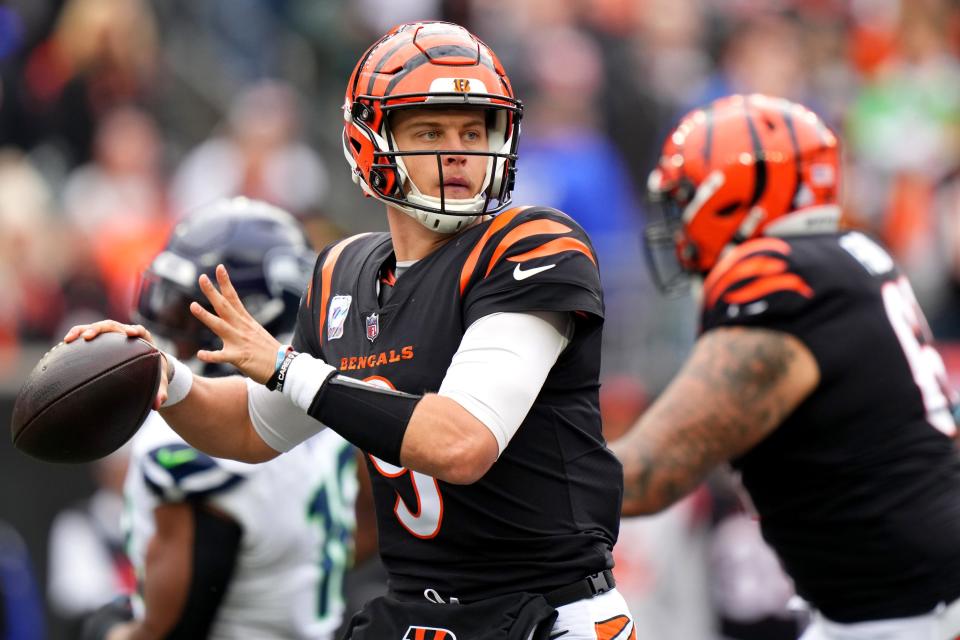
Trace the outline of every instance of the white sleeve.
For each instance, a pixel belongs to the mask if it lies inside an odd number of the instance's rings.
[[[309,415],[292,401],[288,395],[271,391],[262,385],[247,378],[248,411],[255,430],[265,443],[275,450],[282,452],[288,451],[325,428],[324,424]]]
[[[569,343],[574,325],[568,313],[559,312],[539,313],[493,313],[474,322],[465,333],[437,394],[455,400],[489,429],[497,440],[500,454],[504,450],[531,408],[557,358]]]

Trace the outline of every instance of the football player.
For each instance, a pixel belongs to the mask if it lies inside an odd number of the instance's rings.
[[[173,357],[158,399],[161,413],[191,444],[211,455],[251,461],[267,460],[294,447],[326,425],[365,451],[374,486],[381,555],[390,577],[390,596],[372,602],[354,620],[351,638],[425,637],[426,629],[442,630],[462,639],[501,626],[518,638],[564,635],[565,640],[634,637],[631,617],[610,573],[622,492],[622,471],[601,436],[598,402],[602,299],[595,253],[583,230],[566,214],[539,206],[510,208],[521,112],[504,69],[492,51],[468,31],[452,23],[421,22],[397,26],[365,52],[347,84],[342,144],[354,178],[365,194],[385,202],[389,232],[353,236],[322,250],[303,300],[292,346],[281,345],[245,310],[225,267],[199,281],[214,311],[193,303],[191,312],[223,340],[222,349],[198,352],[204,363],[232,363],[252,380],[198,378]],[[146,329],[105,322],[72,328],[65,339],[93,339],[99,332],[114,330],[149,338]]]
[[[909,283],[883,248],[861,232],[840,230],[838,139],[819,117],[801,105],[772,97],[735,95],[690,112],[669,135],[647,186],[653,200],[661,204],[665,218],[646,235],[663,288],[676,288],[688,275],[703,276],[701,334],[682,370],[630,432],[612,447],[625,466],[625,515],[656,513],[696,487],[714,467],[729,460],[739,472],[760,518],[763,535],[816,613],[805,640],[955,638],[960,634],[960,464],[954,440],[957,432],[944,368]]]
[[[283,457],[258,466],[209,456],[187,444],[154,412],[134,438],[125,488],[127,550],[137,572],[138,589],[132,603],[133,622],[116,626],[103,611],[85,637],[130,638],[333,638],[343,615],[342,579],[350,561],[357,487],[357,458],[354,448],[333,431],[323,431]],[[229,264],[237,294],[270,335],[289,336],[296,321],[299,299],[315,258],[297,221],[284,211],[258,201],[237,198],[218,201],[197,211],[178,225],[164,251],[157,256],[143,278],[135,315],[186,360],[200,348],[215,348],[217,338],[188,312],[190,301],[204,299],[196,284],[197,273],[211,273],[218,263]],[[203,366],[196,361],[209,377],[236,371],[222,365]]]

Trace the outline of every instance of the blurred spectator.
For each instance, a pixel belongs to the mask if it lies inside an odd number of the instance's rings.
[[[167,211],[164,192],[165,182],[160,164],[162,147],[156,125],[148,114],[134,107],[121,107],[105,115],[97,128],[94,147],[95,153],[93,162],[79,167],[68,178],[63,192],[64,212],[71,225],[90,245],[93,259],[108,288],[110,317],[126,318],[131,307],[136,282],[140,274],[161,247],[171,225]]]
[[[847,123],[853,163],[848,189],[859,208],[850,211],[851,220],[878,234],[905,268],[913,283],[922,306],[929,306],[941,280],[941,264],[936,261],[936,223],[932,215],[935,185],[960,164],[960,66],[947,38],[948,6],[944,1],[901,3],[899,15],[887,54],[873,69],[872,77],[851,106]]]
[[[0,520],[0,640],[41,640],[45,637],[42,602],[38,594],[26,547],[20,535],[6,523]]]
[[[704,92],[693,100],[692,104],[702,104],[723,96],[736,93],[759,93],[779,96],[808,103],[816,103],[808,94],[809,81],[802,43],[803,33],[801,24],[784,16],[773,14],[762,14],[758,17],[752,17],[732,26],[725,38],[719,66],[709,80]]]
[[[83,616],[112,600],[118,594],[132,594],[136,586],[134,572],[123,548],[124,542],[121,527],[121,515],[123,511],[123,487],[129,456],[129,445],[92,464],[91,469],[97,488],[94,494],[81,503],[65,509],[56,516],[50,531],[47,592],[50,604],[55,614],[66,622],[67,626],[79,632]]]
[[[143,0],[66,0],[51,34],[29,53],[15,92],[20,107],[31,115],[32,135],[26,142],[32,147],[42,142],[52,143],[70,167],[89,158],[91,151],[91,135],[99,118],[116,106],[149,97],[157,65],[158,35],[149,4]]]
[[[242,195],[272,203],[301,217],[318,213],[328,187],[327,171],[323,159],[301,139],[299,103],[291,86],[275,81],[264,81],[246,88],[231,106],[225,127],[188,154],[176,172],[172,186],[172,202],[177,216],[223,197]]]
[[[60,289],[60,279],[66,266],[52,210],[52,197],[43,179],[26,158],[17,149],[0,149],[0,286],[5,294],[0,299],[0,376],[16,362],[18,345],[21,337],[46,337],[57,325],[63,312],[63,301]]]

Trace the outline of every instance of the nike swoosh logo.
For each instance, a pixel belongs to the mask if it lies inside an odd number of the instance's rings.
[[[512,275],[517,280],[523,280],[532,276],[550,269],[556,266],[556,264],[551,264],[532,268],[525,270],[521,269],[521,264],[517,264]]]
[[[198,457],[197,450],[189,449],[172,450],[167,448],[163,448],[157,452],[156,458],[159,464],[168,469],[185,464],[194,460]]]

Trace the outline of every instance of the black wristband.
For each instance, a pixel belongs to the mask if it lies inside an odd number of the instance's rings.
[[[311,404],[308,413],[335,431],[360,449],[388,463],[400,466],[400,454],[403,438],[411,416],[421,396],[378,387],[335,374],[325,382]]]
[[[286,355],[278,368],[265,384],[266,388],[271,391],[278,391],[282,392],[288,369],[293,360],[299,353],[292,349],[288,349]]]

